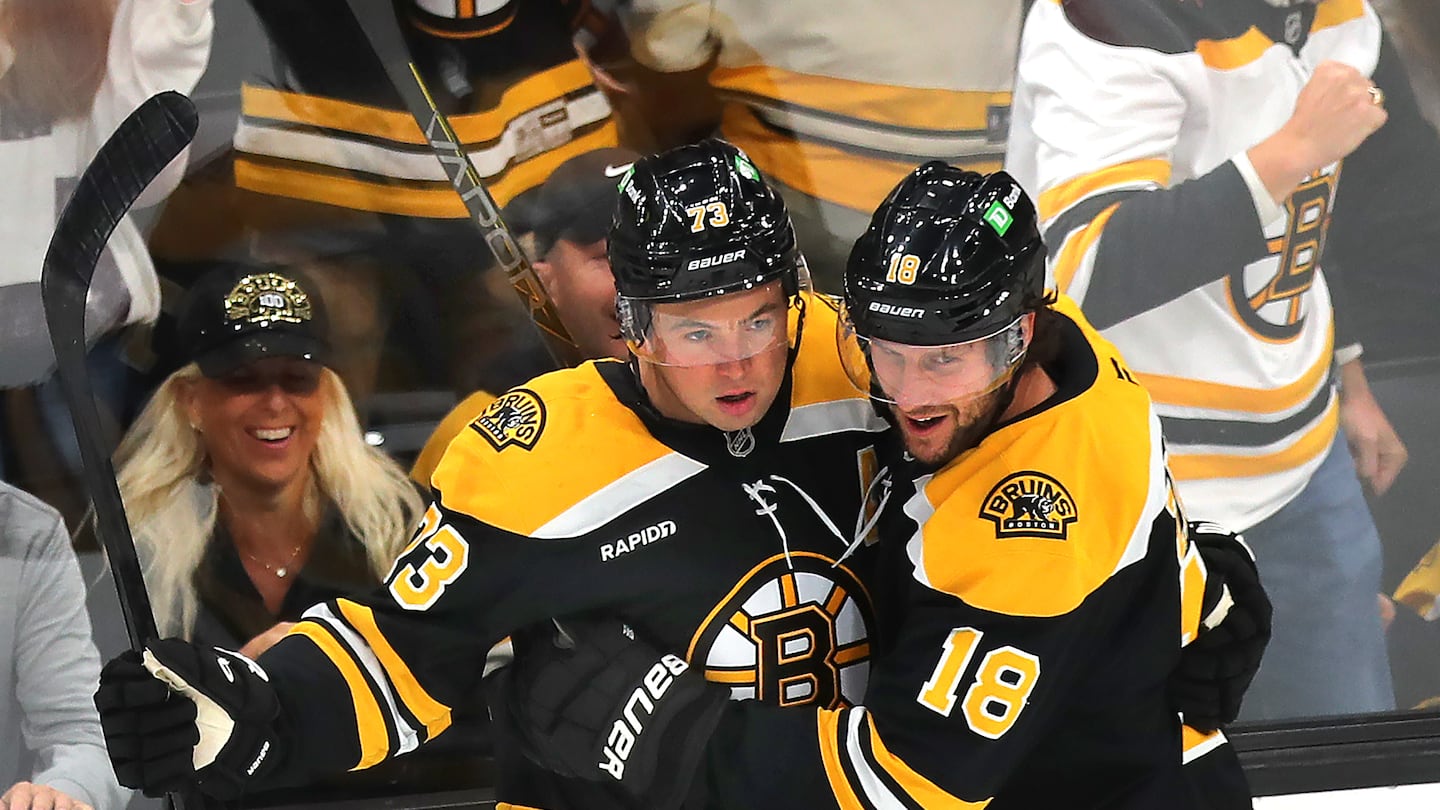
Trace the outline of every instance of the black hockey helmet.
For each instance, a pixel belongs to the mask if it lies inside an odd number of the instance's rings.
[[[1035,207],[1016,181],[1003,171],[984,176],[933,160],[917,168],[898,185],[876,211],[866,232],[857,240],[848,260],[844,283],[844,316],[841,320],[841,351],[852,380],[877,396],[870,377],[876,374],[879,398],[892,401],[873,344],[884,343],[888,354],[900,347],[937,347],[946,350],[924,362],[952,366],[961,346],[987,340],[990,387],[1006,379],[1024,354],[1019,319],[1043,303],[1045,249],[1039,234]],[[941,391],[962,390],[956,382]]]
[[[620,295],[636,300],[665,301],[690,300],[752,287],[775,278],[794,279],[800,260],[790,219],[782,199],[770,188],[748,157],[739,148],[716,138],[683,146],[637,161],[620,183],[621,194],[609,239],[609,257]]]
[[[779,280],[786,298],[792,300],[809,284],[785,203],[741,150],[723,140],[709,139],[640,159],[619,183],[620,193],[608,243],[608,255],[616,283],[622,332],[633,352],[647,360],[666,363],[645,341],[654,323],[654,305],[690,301],[752,289]]]
[[[844,280],[844,299],[858,334],[914,345],[952,344],[993,335],[1034,307],[1043,292],[1046,249],[1041,241],[1035,207],[1016,181],[1003,171],[984,176],[932,160],[916,169],[889,194],[850,253]]]

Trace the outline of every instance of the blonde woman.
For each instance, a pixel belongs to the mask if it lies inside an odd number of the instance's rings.
[[[228,266],[207,274],[189,291],[178,322],[179,339],[190,362],[164,381],[117,451],[118,477],[161,633],[259,654],[311,605],[336,596],[371,589],[384,576],[424,510],[418,494],[397,464],[365,442],[343,382],[327,365],[326,323],[320,304],[297,279],[274,269]]]

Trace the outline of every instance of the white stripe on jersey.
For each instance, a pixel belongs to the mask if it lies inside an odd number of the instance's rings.
[[[907,544],[907,554],[912,564],[913,575],[918,582],[928,588],[935,590],[934,586],[928,579],[923,560],[923,530],[926,523],[935,512],[935,508],[926,495],[925,490],[933,475],[927,474],[915,479],[915,494],[903,505],[903,513],[916,522],[917,527]]]
[[[1200,742],[1182,752],[1182,764],[1188,764],[1194,761],[1229,742],[1222,731],[1217,730]]]
[[[1244,531],[1275,513],[1303,490],[1310,477],[1328,455],[1328,450],[1293,471],[1294,476],[1259,476],[1248,478],[1226,478],[1190,479],[1178,484],[1187,514],[1192,518],[1212,520],[1234,531]],[[1267,495],[1259,507],[1246,510],[1239,508],[1232,500],[1237,489],[1264,491]]]
[[[721,92],[722,99],[739,101],[750,106],[759,119],[772,127],[828,141],[835,141],[871,150],[907,156],[910,161],[918,163],[926,159],[942,159],[953,160],[997,151],[997,144],[984,132],[966,131],[962,134],[954,131],[905,129],[856,120],[848,121],[836,115],[819,116],[802,106],[789,105],[750,95],[733,96]]]
[[[1112,576],[1130,565],[1143,560],[1148,552],[1156,518],[1168,508],[1169,496],[1166,485],[1165,456],[1159,419],[1152,409],[1149,415],[1150,443],[1148,490],[1145,503],[1125,549],[1112,572]]]
[[[861,724],[864,720],[866,710],[862,706],[846,710],[846,722],[847,730],[845,755],[854,769],[860,781],[859,787],[871,803],[879,810],[908,810],[906,804],[892,792],[882,779],[874,771],[860,746]]]
[[[270,124],[262,119],[241,117],[234,138],[234,145],[240,152],[316,164],[404,180],[441,182],[449,179],[431,153],[388,148],[369,139],[351,138],[337,129],[318,132],[297,131],[291,123]],[[571,132],[610,117],[611,109],[603,94],[595,88],[573,98],[553,100],[520,114],[508,122],[498,141],[488,146],[466,150],[470,160],[482,177],[496,177],[513,162],[527,158],[534,148],[524,144],[525,132],[537,129],[540,119],[565,122]],[[554,125],[546,123],[544,130],[553,135]]]
[[[378,687],[392,725],[397,733],[399,748],[391,755],[407,753],[416,749],[419,745],[418,735],[415,729],[407,723],[399,711],[394,694],[394,687],[384,669],[365,640],[352,630],[347,624],[334,614],[326,603],[320,603],[306,610],[302,617],[323,624],[344,641],[353,653],[353,660],[367,671]]]
[[[878,415],[868,399],[853,398],[811,404],[793,408],[780,438],[781,442],[798,441],[826,435],[857,430],[874,433],[884,432],[888,427],[887,423]]]
[[[592,531],[630,510],[706,469],[708,465],[674,452],[653,461],[604,486],[555,517],[530,534],[533,539],[561,539],[577,537]]]

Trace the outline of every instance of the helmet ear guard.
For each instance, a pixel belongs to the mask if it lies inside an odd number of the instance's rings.
[[[649,307],[638,307],[633,305],[630,299],[623,296],[617,295],[617,316],[621,331],[621,337],[628,344],[637,345],[643,343],[646,334],[650,328]]]

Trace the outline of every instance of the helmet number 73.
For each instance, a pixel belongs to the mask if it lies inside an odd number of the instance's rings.
[[[1023,710],[1040,674],[1040,661],[1036,656],[1008,645],[992,650],[984,655],[978,666],[963,699],[959,698],[959,688],[984,635],[982,631],[969,627],[954,628],[945,640],[943,653],[930,677],[921,688],[917,701],[926,708],[948,717],[958,701],[967,724],[974,733],[990,739],[998,739],[1012,728]]]
[[[690,230],[697,233],[703,231],[707,224],[716,227],[722,227],[728,225],[730,221],[726,203],[717,201],[701,205],[686,207],[686,213],[691,219],[691,225]]]

